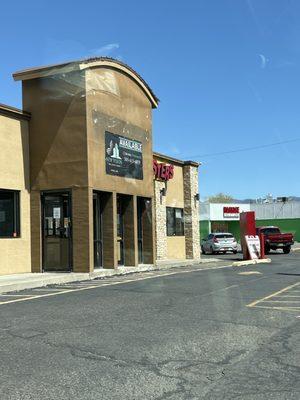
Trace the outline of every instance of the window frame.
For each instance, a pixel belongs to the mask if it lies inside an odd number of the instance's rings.
[[[166,229],[167,237],[175,237],[173,236],[180,237],[184,237],[185,235],[184,213],[184,208],[174,207],[168,207],[167,205],[166,210]],[[176,229],[178,228],[177,222],[176,224],[176,211],[178,211],[178,209],[181,213],[181,219],[177,218],[177,220],[180,220],[180,229]],[[172,234],[170,231],[170,223],[169,219],[170,215],[172,219]]]
[[[266,227],[268,228],[263,228],[259,231],[265,235],[280,234],[281,232],[279,228],[277,227]]]
[[[12,201],[13,205],[13,230],[12,235],[1,236],[1,230],[0,233],[0,240],[3,239],[17,239],[21,237],[21,223],[20,218],[21,220],[20,214],[21,216],[20,203],[20,190],[16,190],[6,189],[0,188],[0,201],[1,199],[1,193],[9,193],[13,195]]]
[[[225,233],[226,234],[219,233],[215,233],[215,237],[217,238],[224,239],[230,239],[234,238],[233,234]]]

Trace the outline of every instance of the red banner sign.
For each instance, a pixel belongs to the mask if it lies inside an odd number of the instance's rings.
[[[223,217],[226,218],[238,218],[240,213],[239,211],[239,207],[228,206],[224,206],[223,209]]]
[[[159,163],[155,160],[153,160],[153,172],[156,180],[157,179],[166,181],[173,178],[174,176],[174,165],[168,165],[164,163]]]

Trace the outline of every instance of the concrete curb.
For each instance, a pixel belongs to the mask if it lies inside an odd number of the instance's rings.
[[[220,262],[220,259],[213,258],[209,258],[209,259],[192,260],[172,261],[158,261],[155,267],[153,268],[159,269],[179,267],[194,266],[194,265],[205,264],[216,262]]]
[[[291,251],[294,252],[299,252],[300,250],[300,248],[291,248]]]
[[[89,274],[83,274],[79,273],[75,278],[71,273],[67,275],[57,276],[45,276],[47,273],[39,274],[44,276],[37,276],[39,277],[34,276],[30,279],[29,277],[25,277],[21,280],[16,281],[10,283],[0,284],[0,294],[29,289],[41,288],[50,285],[62,284],[76,282],[82,280],[89,280]],[[36,275],[35,273],[31,275]]]
[[[51,285],[61,285],[70,283],[74,283],[82,281],[90,281],[101,278],[103,279],[111,277],[130,274],[135,273],[145,272],[155,270],[154,266],[144,266],[137,269],[138,268],[129,267],[119,268],[115,270],[110,270],[96,271],[91,274],[87,273],[68,273],[56,274],[46,273],[36,274],[34,273],[29,276],[24,277],[20,277],[20,280],[7,283],[3,284],[0,279],[0,294],[1,294],[30,289],[42,288]],[[13,281],[15,277],[12,276]]]
[[[266,259],[249,260],[237,261],[232,263],[232,265],[233,267],[244,266],[257,264],[266,263],[271,263],[271,259],[269,258],[264,258]]]
[[[191,267],[202,264],[221,263],[219,259],[210,259],[208,260],[189,261],[167,262],[163,262],[157,265],[141,265],[138,267],[120,267],[117,269],[107,269],[97,270],[90,274],[86,273],[34,273],[5,276],[0,277],[0,294],[2,294],[29,289],[42,288],[51,285],[61,285],[69,283],[75,283],[81,281],[91,281],[95,279],[103,279],[118,276],[146,272],[164,270],[174,269],[191,266]]]

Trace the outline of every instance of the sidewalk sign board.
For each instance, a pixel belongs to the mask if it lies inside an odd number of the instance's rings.
[[[248,250],[250,257],[250,259],[259,259],[261,256],[261,248],[259,236],[255,235],[245,235],[245,238]]]

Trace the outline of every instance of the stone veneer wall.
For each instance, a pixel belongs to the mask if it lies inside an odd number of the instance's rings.
[[[156,260],[163,260],[167,259],[167,242],[166,219],[166,196],[161,196],[160,191],[162,189],[165,187],[165,183],[160,181],[154,180],[154,199],[155,221],[155,232],[156,254]]]
[[[185,226],[186,248],[186,259],[200,259],[200,244],[199,221],[199,200],[195,200],[195,195],[199,192],[198,183],[198,167],[190,165],[185,165],[183,169],[184,179],[184,208]]]

